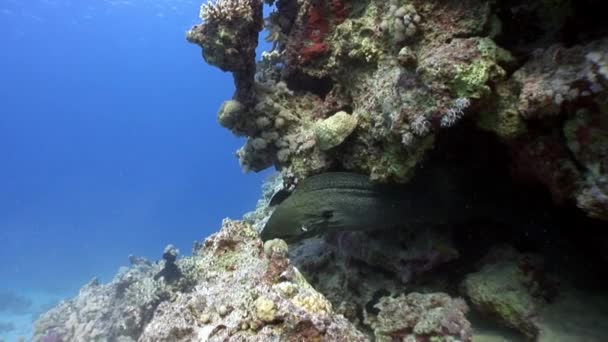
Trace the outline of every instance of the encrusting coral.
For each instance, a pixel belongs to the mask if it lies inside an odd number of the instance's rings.
[[[364,336],[343,316],[336,314],[330,302],[312,288],[287,258],[287,245],[281,241],[270,241],[263,245],[251,227],[238,221],[225,220],[221,230],[209,238],[195,250],[193,256],[178,260],[176,264],[181,271],[184,282],[193,285],[186,287],[179,287],[168,283],[162,278],[155,280],[154,276],[160,269],[160,264],[137,264],[119,274],[111,283],[103,285],[94,281],[84,287],[76,298],[65,302],[43,315],[37,322],[34,341],[44,341],[51,335],[63,341],[91,341],[96,340],[131,341],[201,341],[254,340],[258,341],[301,340],[364,341]]]
[[[220,123],[238,135],[248,136],[248,141],[237,153],[244,169],[258,171],[274,165],[281,171],[288,187],[311,175],[334,169],[343,169],[366,174],[378,182],[408,182],[417,166],[434,147],[436,135],[468,118],[503,140],[514,156],[517,177],[535,177],[552,191],[557,202],[574,201],[594,218],[606,219],[606,144],[606,104],[600,100],[606,97],[607,44],[601,39],[579,46],[543,45],[524,64],[508,50],[498,45],[496,37],[505,35],[499,14],[501,7],[485,1],[435,2],[393,0],[386,2],[366,0],[350,1],[278,1],[267,23],[274,49],[265,53],[256,70],[253,51],[262,19],[260,0],[224,1],[202,6],[203,24],[195,26],[188,34],[189,40],[202,46],[207,62],[234,73],[237,90],[233,99],[226,102],[217,117]],[[553,138],[558,133],[538,133],[538,120],[556,132],[566,130],[567,142]],[[544,27],[564,25],[565,15],[542,16]],[[227,62],[229,58],[215,56],[233,52],[239,61]],[[566,124],[556,121],[553,117],[567,118]],[[592,144],[581,153],[575,148]],[[547,29],[547,39],[556,37]]]
[[[398,297],[383,297],[375,306],[378,310],[377,316],[373,318],[368,318],[376,336],[376,341],[392,341],[397,338],[403,341],[417,341],[421,339],[444,341],[472,341],[472,328],[465,315],[468,311],[468,307],[462,299],[453,299],[445,293],[422,294],[414,292],[407,295],[402,295]]]
[[[472,305],[484,313],[496,316],[501,323],[521,331],[527,338],[534,339],[539,335],[539,310],[546,301],[542,289],[542,261],[537,256],[520,254],[511,247],[506,246],[492,250],[484,259],[484,265],[478,272],[467,275],[461,286],[464,292],[471,301]]]

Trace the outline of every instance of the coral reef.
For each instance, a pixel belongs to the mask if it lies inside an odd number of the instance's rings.
[[[62,303],[42,316],[36,323],[34,341],[46,341],[53,338],[65,341],[89,341],[98,340],[129,341],[182,341],[199,340],[204,341],[245,340],[267,341],[280,340],[306,340],[363,341],[364,337],[347,319],[335,313],[330,302],[312,288],[287,258],[287,246],[282,240],[272,240],[263,245],[250,225],[236,221],[225,220],[221,230],[196,247],[193,256],[177,260],[174,265],[180,270],[180,279],[167,280],[155,276],[165,268],[168,261],[165,256],[165,264],[140,262],[121,272],[108,285],[93,281],[83,287],[76,298]],[[169,246],[164,253],[173,255],[174,249]]]
[[[35,325],[34,341],[45,341],[56,336],[57,340],[70,341],[80,341],[106,339],[128,341],[136,340],[160,301],[169,299],[170,291],[162,279],[154,280],[154,275],[161,271],[160,265],[141,262],[132,265],[129,269],[122,269],[109,284],[100,284],[95,278],[82,288],[76,298],[61,303],[56,307],[41,316]]]
[[[234,73],[234,79],[239,91],[239,100],[246,102],[249,97],[255,72],[255,49],[257,45],[258,33],[263,29],[262,6],[261,0],[219,0],[203,4],[200,11],[200,18],[205,22],[190,30],[187,37],[189,41],[197,44],[203,47],[203,56],[208,63],[217,67],[224,71],[230,71]]]
[[[374,306],[379,310],[375,318],[368,318],[373,329],[377,341],[392,341],[396,338],[405,341],[417,341],[421,339],[448,341],[472,341],[472,327],[465,317],[468,307],[462,299],[453,299],[445,293],[422,294],[414,292],[407,295],[402,295],[395,298],[391,297],[384,297]]]
[[[428,271],[441,264],[458,258],[459,254],[449,237],[446,233],[436,229],[429,229],[421,232],[414,230],[409,231],[403,230],[384,232],[381,236],[376,236],[372,233],[352,232],[345,232],[336,234],[333,243],[336,249],[336,254],[344,258],[363,262],[367,265],[381,269],[394,274],[404,283],[408,283],[415,276]]]
[[[354,131],[357,125],[357,119],[344,111],[340,111],[326,119],[315,123],[314,130],[319,147],[322,151],[326,151],[339,145]]]
[[[552,192],[557,203],[574,202],[592,217],[606,219],[606,123],[607,44],[603,39],[587,40],[587,44],[567,47],[557,42],[557,32],[568,23],[566,12],[578,6],[551,7],[544,2],[509,10],[533,17],[541,33],[536,50],[523,43],[516,45],[502,24],[507,4],[473,0],[456,2],[390,1],[278,1],[266,24],[274,49],[264,53],[252,77],[251,70],[255,60],[251,52],[257,41],[252,32],[259,30],[258,1],[225,1],[202,7],[204,22],[189,31],[188,39],[202,46],[205,56],[217,53],[219,47],[206,42],[222,40],[222,51],[239,50],[239,65],[248,65],[248,82],[242,87],[242,72],[206,56],[208,62],[235,73],[237,91],[234,98],[223,105],[218,115],[220,124],[249,139],[237,154],[244,169],[258,171],[274,165],[280,170],[288,187],[310,175],[330,170],[343,169],[363,173],[380,182],[408,182],[417,166],[435,146],[436,135],[470,117],[481,128],[493,132],[512,150],[516,177],[542,183]],[[530,56],[522,64],[522,51]],[[248,18],[235,24],[236,16]],[[498,45],[502,40],[511,51]],[[236,36],[242,39],[222,38]]]
[[[608,40],[599,40],[586,45],[568,48],[558,45],[552,46],[540,52],[513,75],[513,80],[522,88],[516,104],[522,120],[529,122],[527,132],[513,143],[513,153],[516,166],[515,174],[520,177],[531,178],[547,187],[557,203],[572,201],[591,216],[606,220],[608,216],[608,192],[606,170],[608,170],[608,119],[605,102],[607,93],[608,80],[602,72],[605,68],[605,59],[601,58],[603,51],[608,51]]]
[[[368,233],[341,233],[326,237],[306,240],[291,246],[289,254],[292,261],[318,291],[324,294],[337,310],[351,321],[371,339],[376,335],[372,322],[379,311],[375,306],[380,300],[390,298],[391,294],[410,292],[412,281],[444,263],[454,260],[458,255],[448,237],[437,230],[419,232],[409,231],[384,232],[380,234]]]
[[[232,73],[237,91],[217,112],[218,123],[247,141],[236,153],[243,170],[256,172],[274,166],[279,172],[265,186],[258,206],[241,221],[225,221],[220,231],[194,247],[194,256],[179,259],[177,250],[168,245],[160,262],[152,263],[137,258],[109,284],[89,283],[78,296],[45,313],[37,323],[35,340],[185,341],[189,340],[472,341],[480,324],[474,318],[509,329],[521,339],[542,341],[603,340],[606,329],[602,301],[591,307],[589,320],[564,316],[584,309],[593,293],[581,294],[577,286],[595,287],[605,298],[606,229],[608,212],[608,29],[603,16],[595,13],[600,1],[542,0],[527,1],[441,0],[217,0],[201,6],[201,23],[187,32],[187,40],[201,46],[206,63]],[[435,206],[425,213],[425,226],[408,227],[406,217],[402,229],[361,232],[341,231],[288,244],[282,240],[261,241],[258,237],[274,209],[304,178],[330,171],[348,171],[395,188],[404,183],[406,192]],[[447,200],[441,196],[432,197],[432,186],[461,195],[460,205],[473,198],[490,208],[480,222],[470,219],[458,222],[433,215]],[[273,48],[256,61],[258,34],[264,27]],[[586,277],[597,276],[585,284],[570,284],[579,265],[585,265]],[[474,191],[460,191],[452,176],[478,186]],[[574,258],[571,243],[586,257],[575,267],[567,266]],[[276,5],[264,22],[263,4]],[[436,174],[429,165],[443,165]]]

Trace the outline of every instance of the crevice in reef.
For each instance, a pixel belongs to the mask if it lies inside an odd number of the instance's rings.
[[[535,49],[546,48],[553,44],[560,43],[567,47],[571,47],[578,44],[584,44],[605,36],[608,32],[608,23],[605,19],[605,14],[601,10],[602,0],[588,0],[576,1],[572,0],[554,1],[548,1],[504,0],[497,3],[496,14],[501,22],[501,32],[495,39],[497,44],[507,49],[520,60],[526,60]]]
[[[350,295],[364,299],[361,310],[373,315],[378,315],[379,298],[400,298],[405,285],[408,293],[427,293],[444,292],[456,297],[483,290],[473,277],[486,277],[490,281],[499,281],[504,276],[510,277],[504,286],[509,291],[521,291],[521,304],[530,314],[530,322],[511,323],[511,330],[498,324],[503,318],[479,312],[475,306],[467,317],[479,331],[489,331],[510,337],[512,341],[530,340],[538,331],[537,315],[554,315],[572,300],[588,300],[574,297],[573,293],[601,294],[608,285],[608,273],[605,267],[608,256],[602,246],[608,238],[604,222],[587,216],[570,202],[559,205],[554,203],[549,191],[540,185],[518,182],[509,171],[513,162],[507,145],[493,134],[479,130],[472,120],[462,120],[459,124],[437,135],[435,149],[428,154],[421,167],[436,163],[465,168],[472,182],[477,184],[475,189],[488,192],[482,197],[491,199],[501,194],[499,189],[513,189],[514,202],[496,197],[496,204],[514,203],[504,213],[521,218],[510,223],[498,218],[462,224],[428,228],[444,236],[451,236],[459,257],[436,266],[432,272],[419,274],[412,278],[407,278],[407,284],[395,287],[387,280],[402,277],[423,262],[425,257],[409,259],[403,256],[416,247],[399,245],[398,249],[390,253],[392,239],[410,243],[426,233],[418,231],[409,233],[404,237],[392,232],[375,231],[364,236],[369,240],[358,246],[356,239],[339,234],[325,238],[325,243],[338,247],[323,266],[303,269],[307,279],[337,307],[352,300]],[[387,260],[383,262],[398,264],[397,272],[387,272],[384,265],[374,265],[372,253],[365,262],[339,249],[351,245],[356,249],[375,246],[369,241],[378,241],[385,250],[375,257],[391,256],[405,260]],[[333,287],[341,278],[348,279],[347,294],[338,292]],[[359,324],[357,329],[369,335],[371,331],[367,324]],[[358,283],[357,279],[364,279],[374,291],[366,293],[366,287]],[[346,253],[346,266],[340,266],[340,253]],[[365,317],[359,316],[349,318],[354,322],[363,322]],[[312,263],[295,257],[294,262]],[[514,290],[509,286],[520,286]],[[417,182],[415,177],[409,182]]]
[[[563,42],[567,47],[588,42],[605,37],[608,33],[608,22],[606,19],[606,12],[601,9],[605,6],[605,2],[600,0],[577,0],[575,1],[570,1],[572,8],[572,14],[565,19],[561,34],[561,38]]]
[[[539,41],[542,41],[546,33],[539,23],[537,11],[534,10],[534,6],[525,0],[507,0],[498,2],[496,13],[501,23],[501,31],[495,40],[497,44],[508,50],[517,57],[528,56],[532,49],[539,47]],[[552,42],[546,42],[542,44],[548,46]]]
[[[507,149],[492,135],[477,131],[470,122],[464,122],[452,130],[439,135],[435,158],[449,158],[451,163],[479,166],[472,177],[489,186],[493,183],[507,183],[515,190],[519,206],[513,208],[513,215],[525,215],[527,218],[523,224],[506,225],[495,222],[481,222],[451,227],[457,248],[461,253],[458,259],[440,266],[428,277],[421,277],[420,284],[433,279],[438,274],[447,274],[454,284],[459,284],[463,275],[474,271],[479,261],[496,245],[510,245],[522,253],[530,253],[541,256],[544,261],[544,272],[588,291],[601,291],[608,287],[608,273],[605,267],[608,256],[603,245],[608,238],[604,221],[591,218],[570,202],[558,206],[553,201],[547,189],[537,184],[525,184],[517,182],[504,170],[509,170],[511,162]],[[557,291],[557,284],[553,284],[556,288],[552,290],[549,285],[547,291]],[[455,287],[453,294],[459,293]]]
[[[504,230],[495,230],[489,233],[469,228],[469,234],[457,235],[477,244],[473,250],[480,251],[483,247],[491,245],[490,241],[508,243],[525,252],[541,252],[555,244],[559,240],[569,241],[573,243],[588,241],[586,236],[580,234],[579,227],[587,227],[593,232],[597,232],[603,236],[608,236],[608,232],[603,233],[601,228],[605,226],[605,222],[588,216],[570,201],[559,205],[554,203],[548,190],[540,184],[521,181],[511,171],[514,166],[507,146],[494,135],[480,130],[469,120],[464,120],[456,126],[437,135],[436,149],[428,154],[428,162],[439,158],[452,165],[462,165],[470,169],[473,181],[483,184],[482,188],[505,183],[512,188],[519,206],[512,209],[532,211],[525,213],[529,218],[529,224]],[[601,259],[602,249],[598,248],[589,251],[595,259]],[[471,250],[469,247],[461,250]]]
[[[333,80],[329,77],[317,78],[310,76],[298,71],[294,71],[286,78],[286,82],[289,89],[298,92],[307,91],[316,95],[323,99],[330,92],[333,87]]]

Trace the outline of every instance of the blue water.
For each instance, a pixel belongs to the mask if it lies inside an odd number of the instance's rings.
[[[204,64],[199,47],[186,43],[185,31],[198,21],[200,1],[180,0],[0,0],[0,291],[21,295],[40,292],[73,295],[80,286],[96,275],[108,282],[119,266],[126,265],[129,253],[158,260],[165,245],[171,242],[187,255],[194,241],[205,237],[218,229],[223,217],[237,218],[255,206],[264,174],[243,174],[233,153],[244,143],[217,124],[215,114],[222,101],[231,98],[234,89],[231,75]]]

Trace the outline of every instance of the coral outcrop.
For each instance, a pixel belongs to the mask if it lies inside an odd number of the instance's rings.
[[[57,307],[42,315],[35,325],[34,341],[76,341],[103,340],[134,341],[140,335],[159,303],[169,299],[174,289],[162,279],[155,280],[155,275],[162,271],[162,264],[153,264],[144,259],[136,258],[131,258],[133,263],[130,268],[121,269],[111,282],[107,284],[101,284],[95,278],[81,289],[78,296],[73,299],[60,303]]]
[[[219,68],[224,71],[229,71],[233,72],[240,99],[246,102],[252,89],[255,70],[255,49],[257,45],[258,33],[263,29],[262,2],[255,0],[219,0],[203,4],[200,11],[200,18],[204,20],[203,24],[196,26],[188,32],[187,39],[191,42],[201,45],[203,49],[203,56],[206,62]]]
[[[540,52],[513,75],[513,80],[521,90],[515,104],[520,115],[518,119],[525,121],[527,129],[512,145],[515,172],[517,176],[530,179],[543,184],[549,189],[556,203],[575,202],[577,206],[587,212],[590,216],[604,220],[608,218],[608,192],[606,171],[608,167],[608,115],[605,102],[608,91],[608,81],[602,71],[607,67],[604,55],[608,49],[608,39],[593,42],[586,45],[569,48],[559,45],[554,45]]]
[[[503,25],[507,3],[476,0],[435,2],[394,0],[388,1],[359,0],[355,1],[278,1],[266,24],[273,47],[254,68],[253,47],[257,46],[261,1],[225,1],[203,6],[201,12],[204,23],[190,30],[189,40],[202,46],[207,61],[235,74],[237,91],[233,99],[226,102],[218,114],[220,123],[238,135],[248,136],[248,142],[237,153],[244,169],[257,171],[274,165],[281,171],[288,186],[310,175],[334,169],[343,169],[368,174],[372,179],[383,182],[407,182],[417,166],[435,146],[436,135],[467,118],[496,135],[512,152],[514,173],[519,181],[532,179],[549,188],[558,204],[575,203],[592,217],[606,219],[607,197],[606,173],[607,148],[606,103],[608,45],[604,39],[588,39],[582,44],[569,47],[559,43],[557,32],[567,24],[567,11],[577,11],[574,5],[546,9],[546,2],[516,9],[536,20],[538,35],[536,51],[525,44],[517,45]],[[227,58],[209,58],[218,51],[238,51],[239,63],[218,63]],[[242,87],[243,72],[233,65],[247,66],[249,81]]]
[[[511,247],[506,246],[492,250],[484,259],[482,268],[478,272],[467,275],[462,284],[463,291],[477,310],[484,313],[495,316],[503,323],[522,332],[527,338],[534,339],[539,333],[539,310],[545,302],[542,292],[544,284],[540,283],[540,278],[542,274],[542,261],[532,255],[521,255]]]
[[[374,330],[376,341],[392,341],[396,339],[404,341],[432,340],[447,341],[472,341],[472,328],[465,315],[468,311],[468,307],[463,299],[453,299],[445,293],[424,294],[413,292],[406,296],[402,295],[395,298],[391,297],[384,297],[375,306],[378,310],[378,314],[370,320],[370,324]]]
[[[163,277],[156,277],[170,261],[155,264],[142,262],[122,271],[108,285],[93,281],[82,288],[79,295],[46,313],[37,321],[34,341],[46,341],[52,338],[58,341],[92,341],[96,340],[129,341],[223,341],[227,340],[254,341],[304,340],[365,341],[364,336],[345,318],[335,312],[330,302],[307,283],[303,276],[287,259],[287,245],[279,240],[270,240],[264,246],[250,226],[241,222],[225,220],[221,230],[197,246],[193,256],[177,260],[175,265],[180,271],[181,277],[170,282]],[[173,254],[169,246],[164,255]]]

